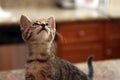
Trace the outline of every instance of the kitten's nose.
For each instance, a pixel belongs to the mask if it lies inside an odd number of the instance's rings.
[[[44,28],[46,25],[45,24],[41,24],[42,27]]]

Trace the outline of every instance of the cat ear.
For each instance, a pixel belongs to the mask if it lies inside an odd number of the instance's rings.
[[[26,29],[25,28],[30,26],[31,24],[30,20],[25,16],[23,15],[21,15],[20,22],[21,31],[22,30]]]
[[[55,28],[55,21],[54,17],[49,17],[48,20],[48,22],[52,28]]]

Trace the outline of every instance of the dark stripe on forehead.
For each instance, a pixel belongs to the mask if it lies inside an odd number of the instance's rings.
[[[41,19],[34,22],[35,23],[40,24],[44,24],[49,22],[45,19]]]

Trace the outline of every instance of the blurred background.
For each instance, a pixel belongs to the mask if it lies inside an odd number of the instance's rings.
[[[42,18],[47,18],[51,16],[55,16],[57,26],[57,30],[63,38],[59,36],[56,37],[57,49],[57,55],[63,58],[68,60],[73,63],[86,62],[87,58],[91,55],[95,56],[94,57],[94,61],[99,61],[113,59],[119,59],[120,57],[120,0],[23,0],[0,0],[0,70],[4,70],[19,69],[24,68],[27,55],[27,49],[21,37],[21,34],[19,26],[19,20],[21,15],[25,15],[26,16],[33,21]]]

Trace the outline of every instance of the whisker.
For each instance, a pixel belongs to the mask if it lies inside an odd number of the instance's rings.
[[[56,32],[56,34],[62,43],[66,43],[66,39],[62,36],[64,35],[62,35],[58,32]]]

